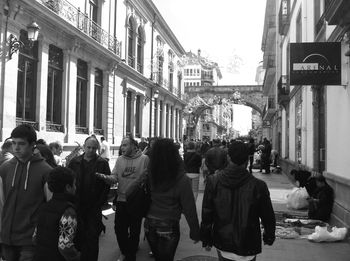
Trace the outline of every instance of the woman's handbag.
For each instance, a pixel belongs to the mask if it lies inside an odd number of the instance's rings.
[[[132,185],[126,192],[126,196],[127,208],[129,212],[139,216],[144,217],[146,216],[151,203],[151,196],[149,188],[147,181],[142,181],[141,183],[137,182],[137,184]]]

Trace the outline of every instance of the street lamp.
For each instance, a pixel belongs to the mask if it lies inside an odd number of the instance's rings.
[[[152,90],[154,89],[151,89],[151,95],[150,97],[146,95],[144,99],[144,106],[149,102],[153,99],[151,98],[157,99],[159,96],[159,91],[156,89],[153,94],[152,96]]]
[[[16,52],[21,48],[23,48],[25,44],[21,41],[17,39],[15,35],[11,34],[10,33],[9,40],[9,60],[13,59],[12,58],[12,55]],[[36,41],[37,41],[40,28],[37,23],[33,21],[33,22],[28,25],[27,24],[28,39],[31,46],[35,40]]]

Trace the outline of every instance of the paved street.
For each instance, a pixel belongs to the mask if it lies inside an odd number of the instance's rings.
[[[311,242],[306,239],[276,239],[274,246],[263,246],[263,252],[258,256],[257,260],[262,261],[275,261],[279,260],[288,261],[327,261],[331,260],[338,261],[345,261],[349,260],[350,252],[350,246],[349,241],[332,243],[315,243]],[[255,172],[255,176],[262,179],[268,184],[275,211],[287,212],[299,215],[306,215],[305,211],[291,211],[286,208],[286,194],[294,187],[285,175],[272,173],[273,174],[267,175]],[[206,252],[201,246],[201,243],[194,244],[188,237],[189,231],[186,221],[183,217],[181,220],[181,234],[180,241],[175,258],[175,260],[210,260],[209,258],[193,258],[196,256],[201,256],[216,257],[216,252],[213,248],[210,252]],[[100,241],[100,252],[99,261],[115,261],[120,254],[114,231],[114,213],[107,215],[108,219],[104,222],[107,227],[106,234],[101,236]],[[140,248],[137,255],[137,260],[144,261],[155,260],[148,256],[149,249],[146,240],[143,239],[143,230],[141,234]],[[197,201],[197,210],[200,216],[201,210],[201,206],[203,194],[203,183],[201,179],[200,186],[200,192]],[[186,258],[193,256],[191,259]]]

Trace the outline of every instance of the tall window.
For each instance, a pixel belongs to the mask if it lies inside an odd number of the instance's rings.
[[[300,164],[301,164],[302,158],[302,93],[300,88],[299,90],[295,96],[295,135],[296,147],[295,145],[296,151],[296,161]]]
[[[174,131],[174,110],[172,106],[170,108],[170,137],[173,138],[175,137],[173,135]]]
[[[49,48],[48,74],[47,83],[47,109],[46,118],[48,130],[56,130],[58,126],[54,127],[56,124],[61,125],[62,97],[62,83],[63,61],[63,50],[53,45],[50,45]],[[61,132],[63,130],[59,128]]]
[[[143,73],[143,35],[141,27],[138,28],[137,45],[137,71],[141,73]]]
[[[37,71],[38,53],[38,49],[37,42],[31,47],[27,39],[27,32],[21,29],[20,34],[20,41],[24,42],[24,47],[20,49],[19,54],[18,66],[17,83],[17,91],[16,114],[17,120],[22,121],[35,121],[36,106],[37,80]]]
[[[86,133],[88,132],[87,127],[87,85],[88,79],[87,74],[88,76],[87,70],[88,72],[87,64],[85,61],[78,59],[77,66],[77,76],[76,97],[76,129],[78,133]]]
[[[157,71],[158,73],[157,82],[160,86],[161,85],[163,84],[163,65],[164,59],[162,55],[160,55],[159,57],[158,55],[157,62],[157,68],[158,66]]]
[[[126,103],[126,134],[130,134],[131,132],[131,117],[132,101],[132,95],[131,91],[129,91],[127,92]]]
[[[128,27],[128,65],[134,68],[134,31],[132,18],[129,18]]]
[[[169,91],[172,92],[173,90],[173,81],[174,67],[173,62],[170,62],[168,67],[169,73],[169,77],[168,75],[169,81]]]
[[[139,138],[141,137],[141,106],[141,96],[137,95],[136,98],[136,104],[135,121],[135,136]]]
[[[166,131],[165,133],[166,137],[170,137],[169,134],[169,127],[170,115],[169,115],[170,113],[169,108],[169,104],[166,104],[165,106],[166,108],[166,112],[165,110],[166,114],[166,118],[165,116],[166,123],[165,121],[166,125]]]
[[[102,70],[98,69],[95,69],[95,75],[94,94],[94,131],[98,133],[99,134],[103,134],[102,131],[102,111],[103,91],[103,74]]]
[[[302,26],[301,11],[300,11],[297,17],[296,24],[296,42],[302,42]]]
[[[154,102],[154,118],[153,116],[154,120],[154,136],[158,136],[158,99],[155,99]]]
[[[162,138],[163,134],[163,109],[164,111],[163,105],[163,101],[160,101],[159,104],[160,105],[159,108],[160,112],[159,110],[159,134]]]
[[[92,21],[91,25],[90,23],[89,33],[91,37],[98,41],[100,40],[99,28],[98,23],[98,0],[89,0],[89,17]]]

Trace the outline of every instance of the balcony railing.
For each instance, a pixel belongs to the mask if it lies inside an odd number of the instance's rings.
[[[134,62],[135,60],[133,56],[128,56],[128,65],[133,68],[134,68]]]
[[[282,35],[286,35],[287,32],[290,24],[290,0],[282,0],[280,5],[279,16],[279,34]]]
[[[61,124],[57,124],[50,122],[46,122],[46,130],[50,132],[63,132],[63,125]]]
[[[38,122],[30,121],[17,118],[16,121],[16,126],[23,124],[26,124],[32,126],[35,130],[39,131],[39,126]]]
[[[85,14],[81,12],[79,8],[77,8],[65,0],[36,0],[53,12],[57,14],[61,18],[97,42],[102,46],[106,48],[114,53],[120,57],[121,53],[121,43],[113,36],[109,34],[96,23],[92,20]]]

